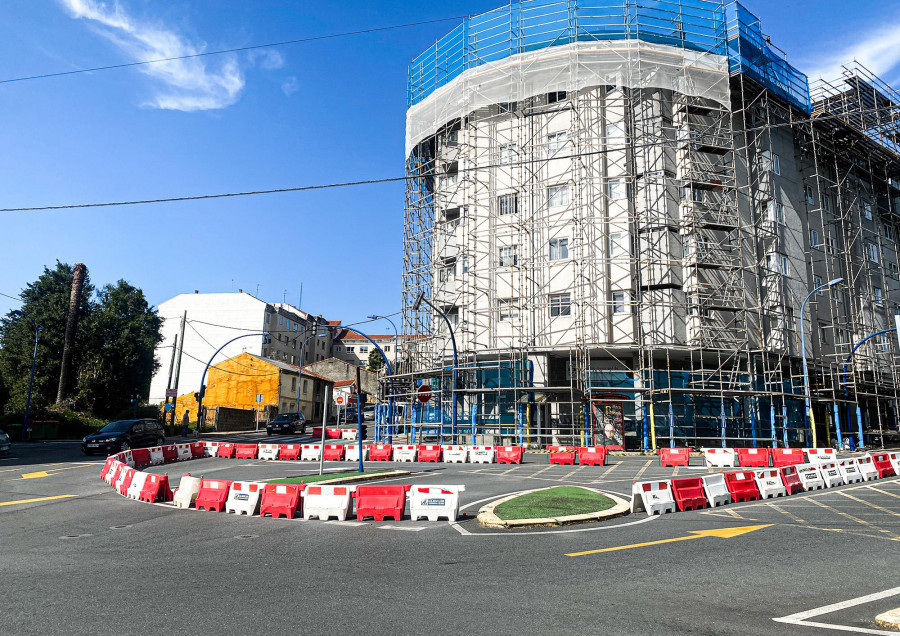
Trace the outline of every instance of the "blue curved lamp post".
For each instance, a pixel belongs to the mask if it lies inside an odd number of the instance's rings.
[[[30,374],[25,413],[22,432],[22,440],[25,441],[27,427],[27,423],[29,418],[30,404],[32,395],[34,374],[35,370],[37,349],[39,338],[39,329],[30,317],[20,310],[13,310],[11,314],[26,318],[33,326],[35,333],[34,347]]]
[[[848,367],[852,356],[858,348],[870,339],[876,336],[897,331],[896,327],[878,331],[871,334],[862,339],[852,348],[845,361],[843,368],[842,379],[843,391],[846,401],[848,392],[847,389],[847,383]],[[858,448],[862,449],[864,445],[863,436],[863,428],[859,406],[857,403],[858,439]],[[837,433],[839,448],[843,446],[840,431],[838,423]],[[848,429],[850,425],[849,412],[848,409]]]
[[[451,322],[448,316],[429,300],[425,298],[425,291],[419,293],[412,307],[413,311],[418,311],[423,301],[428,305],[444,319],[448,327],[450,335],[453,353],[453,376],[452,399],[452,443],[456,443],[457,415],[457,397],[456,393],[458,384],[458,359],[456,342]],[[441,428],[443,430],[443,420]]]
[[[197,437],[200,438],[202,434],[202,404],[205,392],[205,380],[208,370],[216,356],[229,344],[239,339],[247,337],[264,336],[264,344],[269,343],[270,335],[268,332],[260,332],[240,335],[228,341],[224,344],[212,355],[203,372],[201,379],[198,403]]]
[[[369,315],[368,318],[372,320],[377,320],[381,319],[386,320],[391,324],[395,334],[394,349],[394,370],[397,371],[397,350],[399,346],[399,334],[396,326],[393,320],[386,316],[374,315]],[[387,442],[391,444],[391,432],[394,421],[394,398],[392,394],[389,399],[388,418],[388,438]]]

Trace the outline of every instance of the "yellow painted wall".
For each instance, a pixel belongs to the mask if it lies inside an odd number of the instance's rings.
[[[217,362],[209,371],[207,377],[207,388],[203,404],[211,414],[218,406],[243,409],[261,409],[267,405],[279,405],[279,368],[246,352],[238,356],[222,362]],[[192,421],[196,418],[198,404],[192,392],[177,397],[176,421],[180,422],[185,410],[189,408]],[[256,395],[261,393],[265,396],[262,403],[257,404]]]

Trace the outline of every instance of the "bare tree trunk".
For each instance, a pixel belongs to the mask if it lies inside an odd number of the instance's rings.
[[[73,346],[75,331],[78,315],[78,309],[85,279],[86,267],[83,263],[79,263],[74,266],[73,277],[65,335],[59,383],[56,403],[61,403],[64,399]]]

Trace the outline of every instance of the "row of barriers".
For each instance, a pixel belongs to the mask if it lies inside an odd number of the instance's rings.
[[[777,468],[811,463],[817,465],[825,463],[833,463],[838,459],[834,448],[787,448],[783,449],[757,448],[710,448],[702,450],[707,467],[730,468],[734,467],[757,468]],[[689,466],[692,448],[662,448],[657,451],[662,466]]]
[[[632,487],[631,513],[645,511],[649,516],[673,512],[703,509],[727,504],[773,498],[848,484],[900,475],[900,452],[866,453],[858,458],[838,459],[835,455],[828,459],[825,454],[813,453],[810,462],[751,470],[712,474],[694,477],[634,482]]]
[[[120,452],[107,458],[99,476],[122,496],[150,503],[171,502],[175,507],[252,516],[280,518],[329,519],[346,520],[352,505],[358,522],[370,517],[377,521],[392,518],[399,521],[403,518],[408,501],[410,518],[414,521],[422,518],[437,522],[442,517],[455,522],[459,512],[459,495],[466,490],[464,485],[395,485],[375,484],[353,485],[307,484],[285,484],[200,478],[184,473],[177,489],[171,490],[167,474],[146,473],[139,469],[150,466],[205,457],[218,457],[222,443],[215,443],[214,452],[210,452],[209,443],[195,442]],[[249,458],[252,445],[233,444],[233,455],[240,453]]]

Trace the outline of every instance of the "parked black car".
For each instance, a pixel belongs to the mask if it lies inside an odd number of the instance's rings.
[[[302,413],[297,412],[293,413],[283,413],[279,414],[271,421],[266,426],[267,435],[280,434],[295,434],[298,430],[303,435],[306,431],[306,423],[305,418]]]
[[[85,455],[92,455],[98,453],[110,454],[134,448],[157,446],[165,443],[164,430],[163,426],[155,420],[149,419],[123,420],[111,422],[97,433],[84,437],[81,444],[81,448]]]

